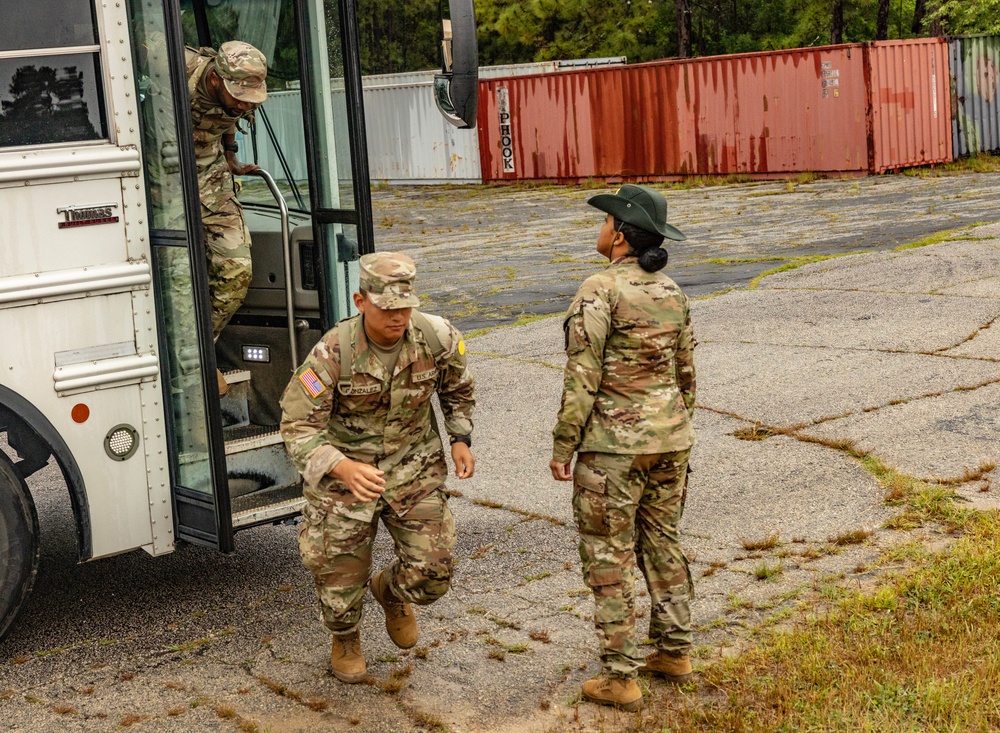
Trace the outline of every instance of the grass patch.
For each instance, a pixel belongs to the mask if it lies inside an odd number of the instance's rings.
[[[946,163],[941,166],[945,171],[951,172],[991,173],[1000,171],[1000,158],[986,153],[982,153],[971,156],[957,159]]]
[[[860,252],[846,252],[827,255],[810,255],[791,258],[785,263],[774,268],[769,269],[762,272],[750,281],[747,288],[751,290],[758,288],[761,281],[766,277],[771,275],[793,270],[806,265],[846,256],[850,256],[858,254]]]
[[[744,549],[748,551],[762,551],[774,549],[780,544],[780,536],[778,532],[774,532],[766,537],[758,539],[739,538]]]
[[[868,538],[872,536],[872,532],[864,529],[857,529],[844,532],[832,537],[828,538],[828,542],[834,545],[841,546],[855,545],[864,543]]]
[[[784,572],[784,565],[780,562],[774,565],[764,562],[762,562],[754,568],[753,575],[759,580],[764,581],[773,579],[780,575]]]
[[[406,679],[412,674],[414,668],[411,663],[406,666],[392,670],[386,678],[375,680],[375,684],[384,692],[390,694],[396,694],[404,687]]]
[[[774,432],[766,426],[754,422],[752,425],[740,427],[731,434],[738,439],[748,441],[761,441],[773,436]]]
[[[639,731],[679,730],[732,732],[741,731],[920,731],[996,730],[999,721],[997,703],[1000,693],[1000,512],[976,514],[965,524],[965,534],[941,552],[913,558],[914,566],[897,576],[884,579],[876,590],[864,593],[846,589],[820,613],[799,620],[793,629],[763,629],[756,646],[703,670],[701,686],[706,692],[695,699],[649,697]]]

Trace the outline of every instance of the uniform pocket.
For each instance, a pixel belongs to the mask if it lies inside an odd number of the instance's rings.
[[[578,461],[574,470],[574,484],[573,501],[574,515],[581,534],[599,536],[610,536],[607,513],[607,477],[599,471]]]
[[[298,540],[300,556],[303,564],[306,568],[315,573],[322,571],[327,562],[324,526],[326,522],[326,512],[308,503],[302,509],[303,519],[298,528]]]

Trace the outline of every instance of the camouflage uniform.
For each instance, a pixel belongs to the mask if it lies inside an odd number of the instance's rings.
[[[202,221],[206,239],[214,337],[218,336],[245,299],[252,278],[250,234],[245,222],[242,207],[236,196],[233,179],[222,143],[224,135],[236,133],[241,117],[231,117],[209,91],[205,71],[214,67],[230,93],[237,98],[258,104],[264,101],[266,93],[252,91],[262,86],[266,71],[266,60],[256,48],[242,42],[227,42],[217,52],[210,48],[187,48],[186,55],[189,94],[191,103],[194,142],[200,192]]]
[[[430,400],[436,391],[449,435],[471,435],[474,381],[467,367],[462,335],[443,318],[420,314],[434,331],[443,351],[436,359],[428,339],[412,319],[405,333],[394,372],[390,375],[369,345],[361,315],[348,320],[347,334],[354,354],[348,382],[341,382],[340,327],[327,332],[292,378],[283,395],[281,431],[289,453],[304,479],[307,503],[298,537],[303,564],[313,572],[325,623],[335,633],[351,632],[360,621],[363,597],[369,582],[372,545],[380,517],[394,539],[397,558],[391,567],[391,589],[400,600],[425,606],[440,597],[450,588],[455,540],[454,522],[443,491],[448,468]],[[364,503],[329,473],[346,457],[384,470],[385,489],[380,497]],[[412,269],[412,260],[404,256],[382,253],[361,258],[361,289],[371,291],[372,276],[392,279],[395,268]],[[397,285],[389,285],[399,298],[416,297]]]
[[[695,399],[694,340],[687,297],[667,275],[643,271],[632,256],[616,258],[605,271],[586,279],[569,309],[564,325],[567,357],[562,404],[554,433],[553,459],[565,465],[579,452],[574,472],[574,512],[580,533],[580,551],[584,575],[595,596],[595,624],[603,641],[602,661],[609,676],[632,677],[643,661],[634,641],[634,568],[637,562],[645,577],[652,601],[649,636],[657,648],[672,653],[686,653],[692,643],[689,603],[694,593],[687,562],[679,543],[679,524],[684,504],[688,458],[695,439],[691,422]]]

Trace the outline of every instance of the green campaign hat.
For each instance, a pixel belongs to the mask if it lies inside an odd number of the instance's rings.
[[[624,183],[615,194],[600,194],[589,199],[588,204],[608,213],[620,220],[649,232],[654,232],[674,241],[684,241],[687,237],[673,226],[667,223],[667,202],[663,195],[657,191],[645,186]]]

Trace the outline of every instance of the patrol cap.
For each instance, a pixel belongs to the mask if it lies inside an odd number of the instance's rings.
[[[626,184],[621,186],[615,194],[600,194],[589,199],[588,204],[608,213],[622,221],[649,232],[654,232],[674,241],[684,241],[687,237],[673,226],[667,223],[667,201],[660,192],[645,186]]]
[[[362,256],[359,263],[360,269],[359,285],[361,290],[367,293],[371,301],[380,309],[395,309],[417,307],[420,303],[413,286],[416,275],[415,262],[406,254],[390,252],[379,252]]]
[[[216,57],[216,70],[223,81],[226,89],[237,100],[255,104],[260,104],[266,101],[267,95],[265,79],[267,74],[267,62],[263,53],[250,44],[239,41],[230,41],[222,44]]]

